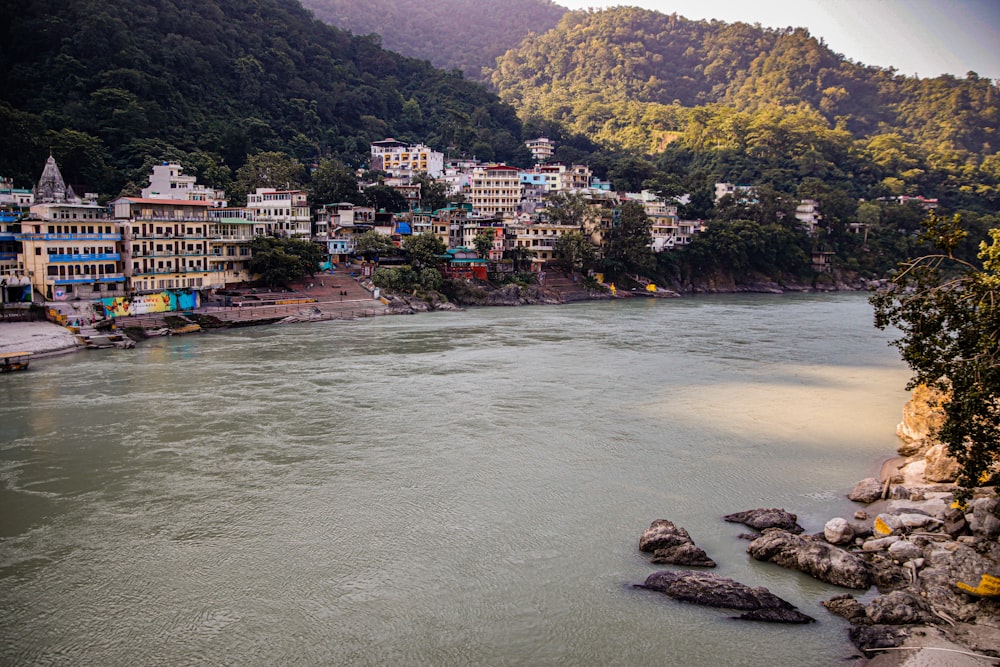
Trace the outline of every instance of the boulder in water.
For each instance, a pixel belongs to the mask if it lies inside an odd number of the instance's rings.
[[[797,524],[797,516],[782,509],[774,508],[760,508],[727,515],[723,517],[725,521],[744,524],[759,531],[763,531],[769,528],[778,528],[796,534],[802,533],[804,529]]]
[[[752,588],[728,578],[702,571],[659,571],[650,575],[640,587],[661,592],[677,600],[714,607],[733,609],[746,612],[738,618],[745,620],[757,620],[769,622],[798,623],[810,623],[816,620],[796,610],[794,606],[762,587]]]
[[[709,567],[715,567],[716,563],[700,548],[696,546],[687,531],[668,520],[661,519],[655,521],[644,532],[640,539],[639,550],[645,552],[653,553],[652,563],[670,564]]]
[[[824,582],[849,588],[864,590],[871,586],[871,574],[866,563],[858,557],[844,550],[821,541],[813,540],[781,530],[770,530],[748,546],[747,551],[754,559],[773,563],[808,574]]]

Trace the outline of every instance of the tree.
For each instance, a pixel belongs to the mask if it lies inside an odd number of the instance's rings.
[[[629,273],[645,274],[655,269],[655,257],[651,247],[651,222],[641,203],[628,201],[622,205],[617,223],[613,225],[608,237],[604,257],[604,262],[608,273],[613,276],[622,276]]]
[[[367,205],[378,211],[383,211],[393,213],[407,211],[409,206],[405,196],[393,188],[385,185],[374,185],[364,189],[364,195]]]
[[[358,205],[364,204],[365,200],[358,188],[358,182],[355,173],[341,162],[325,158],[321,160],[313,173],[309,187],[310,200],[318,207],[327,204],[343,202],[348,202]]]
[[[403,240],[403,250],[413,265],[417,269],[436,267],[440,261],[440,256],[445,254],[447,247],[445,243],[434,234],[428,232],[410,236]]]
[[[247,195],[252,193],[258,188],[292,189],[301,187],[305,178],[305,169],[301,163],[285,154],[278,152],[262,152],[249,157],[246,163],[237,170],[232,192],[231,199],[235,202],[245,203]]]
[[[588,208],[587,199],[584,195],[576,193],[566,193],[558,192],[549,197],[545,212],[551,222],[555,224],[582,226]]]
[[[904,262],[888,287],[870,298],[875,310],[875,324],[880,330],[892,325],[902,333],[893,343],[913,372],[908,389],[924,384],[944,391],[949,395],[943,406],[944,421],[936,435],[961,466],[959,499],[967,499],[1000,460],[1000,229],[989,229],[990,243],[980,243],[979,264],[955,258],[954,252],[965,236],[959,216],[946,220],[938,218],[932,212],[926,224],[927,233],[941,251]]]
[[[559,262],[566,270],[583,272],[592,267],[596,260],[596,247],[580,232],[574,232],[560,236],[557,240],[553,251]]]
[[[443,183],[433,178],[425,172],[418,172],[411,180],[412,184],[420,185],[420,207],[424,210],[434,211],[446,207],[448,203],[447,190],[447,186]]]
[[[476,235],[473,240],[473,245],[480,258],[489,259],[490,253],[493,248],[494,236],[489,233],[482,232]]]
[[[252,256],[249,268],[251,273],[259,275],[259,279],[270,288],[296,281],[307,275],[313,276],[323,258],[322,250],[314,243],[299,239],[281,239],[270,237],[257,237],[251,243]]]
[[[389,237],[374,230],[370,230],[356,237],[355,242],[355,249],[357,254],[369,260],[379,257],[395,256],[399,253],[399,249],[395,245]]]

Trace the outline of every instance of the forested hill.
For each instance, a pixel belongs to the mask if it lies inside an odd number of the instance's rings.
[[[459,69],[470,79],[481,80],[483,68],[492,67],[497,57],[516,45],[530,32],[543,33],[554,27],[567,10],[548,0],[510,0],[494,3],[477,0],[309,0],[303,0],[303,4],[314,11],[317,18],[357,34],[379,34],[385,48],[410,56],[428,60],[436,66],[447,70]]]
[[[774,30],[740,23],[696,21],[636,8],[617,8],[601,11],[568,12],[553,31],[530,36],[499,60],[491,79],[502,98],[521,108],[522,117],[565,121],[571,128],[604,143],[654,152],[683,132],[720,124],[700,140],[720,144],[740,141],[741,125],[753,122],[755,112],[777,106],[808,111],[833,128],[849,131],[855,138],[893,134],[915,150],[936,152],[961,162],[963,155],[990,155],[1000,150],[1000,98],[996,84],[972,74],[962,80],[948,75],[928,80],[899,76],[892,70],[863,66],[847,60],[801,29]],[[695,107],[708,107],[692,117],[690,110]]]
[[[127,180],[143,181],[151,162],[177,158],[204,183],[223,186],[250,153],[277,149],[307,161],[331,154],[352,162],[363,159],[371,140],[388,136],[421,142],[456,153],[466,151],[484,159],[522,161],[527,158],[516,112],[478,84],[380,48],[377,39],[354,36],[318,21],[295,0],[118,0],[5,0],[0,15],[0,171],[23,186],[36,179],[51,148],[68,181],[102,193],[115,193]]]

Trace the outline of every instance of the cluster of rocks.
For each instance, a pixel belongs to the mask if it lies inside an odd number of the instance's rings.
[[[828,521],[821,532],[806,534],[794,515],[782,509],[764,508],[727,515],[724,520],[741,523],[759,532],[740,536],[751,540],[746,551],[753,558],[807,574],[824,582],[862,592],[875,586],[880,594],[865,605],[847,593],[822,603],[829,611],[851,622],[850,639],[865,653],[898,646],[928,626],[937,626],[944,637],[964,633],[963,646],[1000,658],[1000,627],[986,633],[970,631],[968,626],[983,619],[1000,619],[1000,599],[971,595],[955,586],[960,581],[975,587],[983,574],[1000,575],[1000,497],[985,491],[963,511],[953,507],[951,490],[911,489],[897,485],[896,500],[882,501],[878,512],[857,511],[851,521],[839,516]],[[742,611],[739,619],[804,624],[814,620],[764,588],[754,588],[705,571],[655,571],[638,587],[661,592],[677,600]],[[640,537],[639,550],[650,555],[652,563],[715,568],[716,563],[694,543],[687,531],[667,519],[654,520]],[[854,489],[873,486],[868,479]]]
[[[854,522],[841,517],[827,521],[821,540],[863,562],[880,594],[867,605],[862,605],[851,596],[840,596],[824,603],[829,610],[848,619],[852,623],[851,638],[865,652],[899,645],[924,626],[939,626],[946,637],[960,631],[967,635],[966,644],[975,644],[967,625],[1000,617],[1000,599],[975,596],[956,587],[959,581],[975,588],[984,574],[1000,577],[1000,498],[990,489],[983,489],[963,510],[955,506],[952,490],[940,487],[910,488],[900,485],[890,486],[890,500],[881,501],[866,490],[878,484],[878,480],[862,480],[849,496],[860,502],[879,502],[883,504],[869,524],[869,512],[859,511]],[[1000,629],[996,629],[992,647],[1000,646]],[[987,650],[992,642],[987,641],[984,646],[972,647]]]
[[[743,611],[737,619],[785,623],[812,623],[814,619],[800,612],[790,603],[762,587],[752,588],[734,580],[704,571],[658,571],[650,575],[637,587],[661,592],[677,600],[708,606]],[[651,563],[715,568],[716,564],[704,551],[695,544],[686,530],[665,519],[658,519],[641,535],[639,546],[640,551],[652,554]],[[775,521],[784,526],[797,527],[795,516],[777,509],[760,509],[727,516],[726,521],[738,521],[754,527],[770,527]]]
[[[919,386],[904,409],[904,419],[896,431],[903,443],[899,450],[902,457],[884,465],[881,478],[862,479],[848,494],[849,499],[867,506],[850,518],[836,517],[827,521],[820,533],[806,534],[794,514],[775,508],[751,510],[725,516],[726,521],[741,523],[758,532],[739,536],[751,541],[746,550],[752,558],[799,571],[831,584],[867,593],[873,585],[879,594],[865,604],[850,594],[839,595],[822,603],[829,611],[850,621],[849,638],[867,655],[906,644],[906,648],[973,653],[979,658],[1000,658],[1000,597],[978,594],[983,575],[1000,578],[1000,497],[993,488],[976,489],[967,505],[956,505],[954,481],[959,471],[958,464],[932,436],[943,421],[941,393]],[[753,588],[704,571],[662,571],[651,574],[640,587],[665,593],[677,600],[744,611],[740,619],[803,623],[813,620],[763,588]],[[695,545],[686,531],[665,520],[658,520],[641,536],[640,550],[652,554],[652,563],[714,567],[715,563]]]

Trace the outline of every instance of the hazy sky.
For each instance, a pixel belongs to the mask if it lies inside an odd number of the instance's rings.
[[[620,5],[639,6],[669,14],[674,13],[689,19],[717,19],[728,22],[741,21],[774,28],[806,27],[814,37],[822,37],[831,49],[856,62],[883,67],[894,67],[901,74],[931,77],[946,73],[962,77],[971,70],[984,77],[1000,79],[1000,0],[626,0],[554,0],[558,4],[574,9]]]

